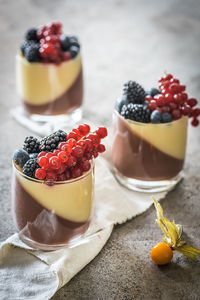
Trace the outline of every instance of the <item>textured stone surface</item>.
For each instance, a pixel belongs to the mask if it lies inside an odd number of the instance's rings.
[[[29,0],[7,1],[1,0],[0,33],[1,38],[0,57],[0,135],[1,139],[0,156],[0,202],[1,206],[0,215],[0,242],[15,232],[14,226],[11,215],[10,192],[11,165],[10,160],[13,151],[20,146],[24,138],[29,132],[13,121],[9,114],[9,109],[17,104],[18,100],[15,90],[15,54],[26,28],[39,25],[53,20],[60,20],[64,23],[65,31],[80,36],[83,53],[85,80],[85,117],[96,122],[104,123],[110,126],[113,107],[115,100],[121,91],[122,83],[129,79],[135,79],[144,84],[145,88],[150,88],[163,71],[167,70],[180,78],[182,82],[188,85],[188,92],[195,97],[200,97],[200,2],[196,0],[143,1],[129,0],[112,0],[104,1],[84,0],[68,1],[64,0],[50,1]],[[199,285],[200,275],[199,263],[192,263],[177,253],[169,266],[159,268],[152,263],[149,258],[150,248],[161,239],[161,232],[155,223],[155,209],[151,209],[126,224],[116,227],[108,243],[97,257],[51,299],[56,300],[67,299],[71,300],[150,299],[169,299],[196,300],[200,298],[200,289]],[[194,245],[200,247],[200,150],[200,129],[190,128],[189,133],[188,151],[185,167],[185,179],[161,202],[168,217],[184,225],[184,238]]]

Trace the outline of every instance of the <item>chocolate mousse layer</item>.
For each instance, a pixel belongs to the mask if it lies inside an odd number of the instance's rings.
[[[113,163],[117,170],[123,175],[127,177],[136,179],[141,180],[151,181],[158,180],[164,180],[171,179],[177,175],[183,169],[184,160],[173,157],[163,152],[158,149],[153,145],[143,139],[138,135],[133,132],[129,127],[126,120],[122,119],[117,116],[117,124],[114,125],[114,139],[112,151],[112,155]]]
[[[82,234],[86,231],[89,225],[89,221],[85,222],[74,222],[63,218],[58,216],[52,212],[49,211],[41,205],[23,188],[18,179],[14,173],[13,180],[13,188],[12,192],[13,206],[13,212],[17,229],[26,237],[36,242],[43,244],[51,245],[66,244],[71,240],[77,236],[77,237]]]
[[[82,105],[83,97],[83,75],[82,68],[80,72],[80,73],[72,86],[61,96],[50,102],[46,104],[40,105],[34,105],[30,104],[26,101],[22,100],[25,108],[28,113],[33,114],[50,115],[54,115],[65,114],[70,113],[81,106]]]

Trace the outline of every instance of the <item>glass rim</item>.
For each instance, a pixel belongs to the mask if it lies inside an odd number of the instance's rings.
[[[81,58],[81,52],[80,49],[78,55],[73,58],[72,58],[69,60],[60,62],[59,64],[54,64],[56,63],[52,62],[45,63],[41,61],[42,62],[31,62],[27,61],[21,52],[19,50],[15,56],[17,60],[23,60],[23,62],[26,61],[24,62],[30,65],[42,64],[46,66],[53,66],[51,65],[59,66],[64,63],[69,63],[70,61],[74,61],[76,59],[80,56],[80,60]]]
[[[150,126],[155,127],[153,126],[158,126],[158,125],[163,127],[168,126],[173,123],[173,124],[176,123],[180,122],[184,118],[188,120],[188,116],[182,116],[180,119],[171,121],[172,122],[162,123],[156,123],[158,124],[150,123],[144,123],[135,121],[128,119],[122,118],[124,117],[120,115],[120,114],[116,109],[115,107],[114,109],[114,113],[118,116],[125,121],[127,121],[129,123],[133,124],[137,126]]]
[[[91,166],[89,170],[81,175],[81,176],[67,180],[62,181],[46,180],[42,180],[30,177],[24,174],[19,170],[15,164],[13,158],[12,161],[13,169],[21,176],[30,181],[32,181],[36,183],[45,184],[51,183],[52,185],[61,184],[67,184],[75,182],[80,180],[86,177],[94,170],[95,162],[94,164],[94,159],[92,159],[90,160]]]

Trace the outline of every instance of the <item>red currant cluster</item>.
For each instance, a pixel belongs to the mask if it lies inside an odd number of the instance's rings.
[[[181,85],[179,80],[175,78],[170,74],[166,74],[166,76],[160,78],[158,82],[159,82],[159,91],[161,92],[153,97],[151,96],[146,96],[146,99],[149,103],[149,107],[151,111],[158,110],[162,113],[167,112],[171,114],[174,120],[180,119],[182,115],[187,116],[192,119],[191,125],[195,126],[199,126],[199,122],[198,118],[200,114],[200,108],[194,108],[197,104],[197,100],[193,98],[188,98],[188,94],[184,91],[186,90],[186,85]]]
[[[58,22],[56,23],[51,23],[50,25],[46,25],[39,28],[37,32],[37,36],[39,40],[40,45],[39,46],[39,51],[41,56],[43,60],[43,62],[48,62],[59,63],[62,61],[66,61],[71,59],[71,56],[69,51],[65,52],[62,51],[61,46],[60,40],[60,36],[62,33],[62,24]]]
[[[66,141],[60,143],[53,153],[41,152],[38,155],[38,163],[40,167],[35,172],[35,177],[42,180],[43,179],[55,181],[61,181],[68,180],[72,178],[76,178],[81,176],[85,172],[89,170],[91,166],[91,159],[97,157],[98,153],[102,153],[106,150],[104,145],[100,141],[107,136],[107,129],[104,127],[99,127],[95,132],[91,133],[90,130],[90,126],[87,124],[79,125],[77,129],[73,129],[66,137]]]

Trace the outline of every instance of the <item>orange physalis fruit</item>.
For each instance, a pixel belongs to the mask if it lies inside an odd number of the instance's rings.
[[[159,242],[161,243],[158,243],[152,248],[151,253],[151,258],[155,263],[159,265],[163,265],[167,264],[172,260],[173,256],[173,252],[170,246],[163,242]]]

